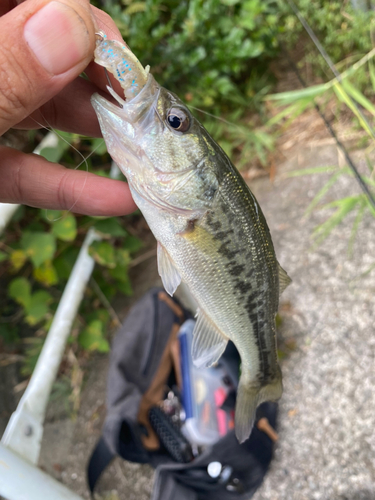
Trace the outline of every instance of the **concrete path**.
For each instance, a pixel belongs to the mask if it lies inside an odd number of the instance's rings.
[[[375,219],[368,214],[360,225],[353,249],[353,257],[348,256],[348,245],[355,216],[350,214],[317,249],[311,249],[313,229],[325,220],[330,211],[324,210],[315,211],[310,218],[303,217],[307,206],[330,176],[322,175],[288,178],[284,175],[295,169],[338,164],[337,149],[333,146],[326,147],[301,149],[279,168],[280,174],[273,187],[263,181],[254,187],[263,208],[272,233],[279,260],[293,279],[293,283],[281,297],[280,313],[283,322],[280,330],[283,344],[291,347],[289,356],[282,362],[284,381],[284,394],[280,402],[279,432],[280,437],[272,467],[264,483],[253,500],[334,500],[369,500],[375,498],[375,327],[375,271],[361,277],[375,262]],[[361,192],[353,179],[345,175],[323,199],[327,202]]]

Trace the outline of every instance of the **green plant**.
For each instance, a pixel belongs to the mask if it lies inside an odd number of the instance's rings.
[[[341,176],[347,176],[354,177],[353,173],[348,166],[342,168],[336,167],[321,167],[292,171],[287,177],[293,177],[309,175],[314,175],[331,172],[332,174],[328,180],[315,196],[306,210],[305,215],[310,215],[314,209],[318,208],[331,211],[332,212],[325,222],[315,228],[312,237],[315,246],[320,245],[330,234],[334,228],[340,224],[349,213],[356,212],[348,245],[348,253],[352,253],[354,241],[360,224],[367,210],[375,219],[375,210],[368,198],[364,193],[349,196],[320,205],[326,195]],[[375,181],[372,177],[373,169],[369,164],[369,175],[363,175],[362,177],[365,183],[375,189]]]
[[[347,69],[362,56],[371,50],[373,46],[375,19],[375,12],[371,10],[364,12],[354,8],[350,0],[339,1],[315,0],[294,0],[294,3],[302,16],[311,27],[323,47],[340,71]],[[287,1],[280,0],[279,4],[282,23],[282,34],[280,38],[290,50],[294,50],[297,42],[305,46],[300,64],[301,69],[306,65],[310,65],[310,73],[316,78],[317,74],[325,79],[332,76],[332,74],[323,58],[318,52],[313,43],[305,32],[304,28]],[[365,72],[358,72],[357,77],[357,87],[362,89],[366,87],[366,76]]]
[[[98,6],[105,9],[114,19],[127,43],[143,64],[150,64],[152,72],[160,84],[174,92],[188,104],[195,114],[195,107],[225,121],[216,123],[209,116],[199,112],[199,119],[212,133],[216,141],[242,166],[257,158],[265,166],[267,155],[272,148],[273,137],[266,131],[257,131],[260,119],[252,131],[249,127],[249,114],[260,111],[263,105],[262,98],[271,89],[274,79],[268,69],[269,62],[278,53],[279,11],[277,0],[182,0],[148,0],[142,1],[122,0],[97,1]]]
[[[280,125],[284,121],[284,127],[288,126],[295,118],[309,108],[315,105],[329,102],[331,100],[337,100],[341,106],[349,109],[353,114],[356,127],[363,131],[364,139],[369,138],[370,142],[365,155],[370,175],[361,175],[362,181],[374,192],[375,185],[374,176],[375,170],[368,158],[367,154],[374,149],[375,132],[372,124],[375,118],[375,106],[368,96],[375,93],[375,69],[373,59],[375,55],[375,47],[359,60],[344,71],[339,79],[335,78],[326,83],[312,86],[299,90],[270,95],[265,98],[269,101],[285,107],[268,121],[268,126]],[[335,209],[325,222],[316,228],[313,235],[315,245],[319,245],[348,214],[357,211],[348,247],[350,253],[352,249],[356,234],[361,221],[367,210],[375,218],[375,210],[368,196],[364,193],[359,195],[350,196],[333,201],[321,207],[325,209]],[[312,210],[316,208],[330,189],[342,175],[354,176],[353,171],[347,166],[340,169],[334,168],[333,174],[323,187],[316,195],[305,213],[310,214]],[[294,172],[289,175],[309,175],[328,171],[326,167],[319,167],[315,169],[307,169]],[[367,84],[366,95],[359,89],[357,77],[358,73],[365,74],[371,85]]]

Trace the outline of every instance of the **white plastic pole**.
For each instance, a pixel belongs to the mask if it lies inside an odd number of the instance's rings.
[[[71,491],[62,484],[15,453],[0,444],[0,497],[9,500],[83,500],[81,497]]]
[[[51,390],[59,368],[69,334],[80,304],[87,284],[93,271],[94,261],[88,253],[88,249],[92,241],[99,238],[93,229],[90,229],[83,244],[64,291],[56,312],[41,353],[27,388],[16,410],[12,415],[1,441],[3,445],[16,452],[33,464],[37,463],[39,456],[46,408]]]

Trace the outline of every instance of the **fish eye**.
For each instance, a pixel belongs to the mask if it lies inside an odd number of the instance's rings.
[[[189,130],[190,124],[190,118],[186,112],[179,108],[171,108],[167,115],[167,122],[171,128],[180,132],[185,132]]]

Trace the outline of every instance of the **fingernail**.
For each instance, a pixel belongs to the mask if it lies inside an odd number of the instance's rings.
[[[72,68],[84,59],[87,55],[90,45],[89,33],[84,21],[75,10],[67,5],[56,1],[52,1],[41,9],[28,20],[24,28],[24,36],[30,48],[34,53],[42,66],[50,73],[57,75],[63,73]]]

